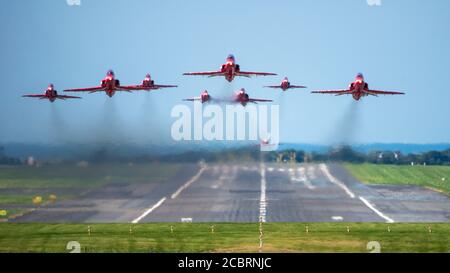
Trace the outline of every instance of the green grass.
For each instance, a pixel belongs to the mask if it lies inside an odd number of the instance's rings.
[[[392,184],[417,185],[436,189],[450,195],[450,166],[421,166],[399,165],[388,165],[366,164],[343,164],[358,180],[365,183],[380,184]],[[445,181],[441,179],[445,177]]]
[[[19,215],[28,210],[26,209],[9,209],[7,210],[0,208],[0,211],[5,212],[6,212],[6,215],[0,214],[0,219],[5,219],[13,217],[17,215]]]
[[[133,225],[133,231],[130,235],[130,224],[91,224],[91,236],[87,231],[88,224],[51,224],[17,223],[0,223],[0,252],[69,252],[66,248],[68,241],[76,241],[80,243],[82,252],[259,252],[259,223],[217,223],[213,224],[203,223],[154,223]],[[389,224],[391,232],[387,231],[388,224],[380,223],[269,223],[263,225],[264,232],[262,252],[367,252],[367,242],[376,241],[380,243],[382,252],[450,252],[450,224]],[[213,234],[211,231],[211,225],[215,226]],[[304,232],[307,225],[310,232]],[[170,225],[174,228],[171,234]],[[427,229],[430,225],[432,232]],[[351,228],[347,233],[347,226]]]
[[[37,196],[41,196],[42,198],[43,203],[50,201],[48,194],[41,194],[37,193],[32,195],[30,194],[16,195],[8,195],[4,194],[0,195],[0,206],[3,205],[33,205],[33,198]],[[59,195],[55,196],[57,197],[56,201],[59,201],[66,200],[74,198],[74,196],[72,195]]]
[[[123,182],[121,181],[141,183],[160,181],[175,173],[181,167],[177,164],[162,164],[154,163],[129,165],[121,163],[113,163],[109,164],[100,164],[90,165],[86,167],[79,167],[74,164],[56,165],[49,165],[38,167],[21,166],[4,168],[0,168],[0,189],[11,188],[46,188],[50,187],[63,188],[97,187],[110,182]]]
[[[9,167],[0,167],[0,189],[8,189],[13,190],[9,193],[0,193],[0,210],[3,210],[5,205],[12,209],[19,209],[11,207],[11,205],[33,205],[32,200],[34,196],[42,196],[44,202],[48,201],[49,194],[44,192],[50,192],[57,189],[62,189],[64,194],[56,194],[58,201],[76,198],[77,194],[86,189],[91,189],[105,185],[109,183],[157,183],[161,182],[175,174],[180,168],[179,164],[150,163],[144,164],[136,164],[112,163],[110,164],[101,164],[89,165],[85,167],[80,167],[74,164],[45,165],[40,167],[19,166]],[[8,216],[0,216],[0,218],[7,218]],[[9,216],[14,214],[8,213]]]

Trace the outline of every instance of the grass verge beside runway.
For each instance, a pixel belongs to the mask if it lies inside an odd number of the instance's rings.
[[[259,252],[259,223],[153,223],[132,225],[128,224],[90,224],[92,234],[88,235],[88,224],[69,224],[3,223],[0,226],[0,252],[70,252],[66,248],[68,242],[73,241],[79,242],[81,252]],[[262,252],[369,252],[367,245],[371,240],[379,243],[381,252],[450,252],[450,224],[396,224],[374,223],[267,223],[262,226],[264,231]],[[210,228],[214,224],[214,233]]]
[[[450,166],[425,166],[419,165],[415,166],[405,165],[357,164],[344,164],[345,167],[355,178],[364,183],[381,184],[417,185],[432,188],[443,192],[450,196]]]
[[[119,183],[125,181],[129,183],[140,183],[160,181],[175,173],[179,168],[180,164],[151,163],[143,164],[107,163],[109,164],[91,164],[83,165],[69,164],[47,165],[36,167],[23,166],[5,167],[0,167],[0,189],[6,189],[10,188],[19,189],[37,189],[60,188],[87,188],[98,187],[110,183]]]
[[[28,211],[32,208],[50,202],[57,202],[70,199],[74,199],[81,195],[88,190],[94,189],[100,187],[113,183],[127,184],[140,183],[159,183],[177,173],[181,166],[180,164],[160,163],[152,163],[132,164],[120,163],[98,164],[65,164],[34,166],[18,166],[0,167],[0,221],[14,217]],[[42,198],[39,204],[34,203],[35,197]],[[50,200],[52,195],[55,200]]]

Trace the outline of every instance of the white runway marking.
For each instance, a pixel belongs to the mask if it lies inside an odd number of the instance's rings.
[[[231,181],[235,179],[237,172],[238,168],[233,168],[231,174],[223,174],[219,177],[218,182],[210,186],[212,187],[210,188],[217,189],[221,187],[222,187],[225,181]]]
[[[311,190],[314,190],[315,189],[315,185],[314,187],[309,180],[304,180],[303,182],[306,187]]]
[[[306,179],[305,171],[305,167],[301,167],[297,169],[298,175],[299,173],[300,178],[305,179]]]
[[[274,170],[274,168],[270,167],[266,169],[270,172],[273,172]]]
[[[153,206],[147,210],[141,215],[132,221],[132,223],[138,223],[140,221],[154,210],[160,206],[166,199],[166,197],[163,197],[162,199]]]
[[[306,176],[304,167],[299,167],[301,168],[297,168],[297,176],[295,176],[295,173],[290,173],[291,179],[291,181],[300,182],[302,182],[308,189],[312,190],[316,189],[315,188],[311,183]]]
[[[368,201],[363,197],[360,196],[359,199],[368,207],[377,214],[377,215],[386,220],[387,223],[394,223],[394,220],[385,215],[377,209]]]
[[[267,205],[266,194],[266,184],[265,167],[263,163],[262,162],[260,167],[261,183],[261,187],[260,204],[260,208],[259,221],[263,223],[266,222],[266,209]]]
[[[316,167],[309,166],[307,169],[307,174],[310,180],[312,180],[316,179],[315,168]]]
[[[196,175],[195,175],[187,182],[176,191],[176,192],[171,195],[171,199],[175,199],[182,191],[188,187],[198,179],[207,168],[206,166],[202,166]],[[228,169],[227,169],[223,171],[226,173],[228,173]]]
[[[343,217],[341,216],[332,216],[332,219],[335,221],[342,221],[343,219]]]
[[[344,190],[351,198],[355,198],[355,194],[351,191],[350,190],[347,186],[332,175],[331,174],[329,171],[328,166],[327,168],[326,164],[322,163],[321,165],[320,163],[320,168],[324,174],[328,179],[330,182],[338,186]]]
[[[325,163],[324,165],[323,162],[320,166],[320,168],[329,181],[337,185],[343,189],[351,198],[355,198],[355,194],[343,183],[333,176],[329,171],[329,170]],[[375,206],[371,204],[368,200],[361,196],[359,196],[359,198],[365,205],[379,216],[384,219],[385,219],[387,223],[394,223],[394,220],[383,214],[382,212],[375,208]]]

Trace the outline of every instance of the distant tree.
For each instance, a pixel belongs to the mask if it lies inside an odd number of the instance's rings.
[[[372,163],[375,164],[379,164],[380,162],[380,154],[382,154],[382,152],[380,151],[371,151],[373,152],[369,152],[366,157],[366,162]]]
[[[430,151],[421,155],[422,162],[426,163],[428,165],[441,165],[449,162],[449,156],[444,152],[434,151]]]
[[[417,163],[421,161],[420,157],[421,157],[420,155],[416,154],[407,154],[409,155],[405,155],[399,158],[399,164],[406,164],[408,165],[412,163],[412,162]]]
[[[361,163],[365,161],[365,156],[362,154],[355,151],[349,146],[345,145],[346,146],[341,146],[334,149],[329,152],[329,160],[336,161],[342,161],[356,163]]]
[[[300,150],[298,151],[296,151],[296,162],[304,162],[305,158],[305,152]]]
[[[312,152],[309,159],[311,160],[309,161],[325,161],[329,159],[329,158],[328,154],[323,154],[315,152]]]
[[[378,162],[381,164],[393,164],[397,163],[397,159],[395,158],[395,154],[393,152],[389,151],[384,151],[379,155],[378,160]]]
[[[107,157],[108,153],[107,149],[104,147],[94,151],[94,153],[92,155],[90,160],[94,162],[103,162],[107,161]]]

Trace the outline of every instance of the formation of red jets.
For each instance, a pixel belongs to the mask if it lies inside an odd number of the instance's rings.
[[[174,88],[178,85],[165,85],[155,84],[151,78],[150,73],[146,75],[142,83],[135,85],[121,85],[119,80],[115,76],[113,71],[109,70],[98,86],[82,88],[67,89],[63,92],[86,92],[90,93],[101,92],[105,92],[107,96],[112,97],[118,91],[132,92],[137,91],[150,91],[165,88]],[[312,93],[343,95],[352,95],[353,99],[358,100],[365,96],[392,95],[403,95],[404,93],[400,92],[369,89],[369,85],[365,82],[363,74],[359,73],[347,89],[337,90],[322,90],[312,91]],[[221,66],[220,70],[216,71],[194,72],[183,73],[185,75],[215,77],[223,76],[227,81],[231,82],[236,77],[269,76],[275,76],[275,73],[242,71],[239,65],[235,63],[235,59],[233,55],[229,55],[226,60],[226,63]],[[61,95],[54,88],[53,84],[50,84],[43,94],[31,94],[23,95],[23,97],[29,97],[43,99],[48,99],[51,103],[58,99],[64,100],[69,99],[81,99],[77,96]],[[243,87],[235,93],[233,100],[226,101],[232,103],[239,103],[244,106],[249,103],[266,102],[270,102],[273,100],[250,98]],[[289,89],[304,88],[308,87],[299,85],[292,85],[286,76],[279,85],[272,85],[264,87],[280,89],[284,91]],[[199,97],[185,99],[185,101],[199,101],[203,103],[215,101],[215,102],[224,101],[219,99],[213,99],[209,94],[207,90],[204,90]]]

